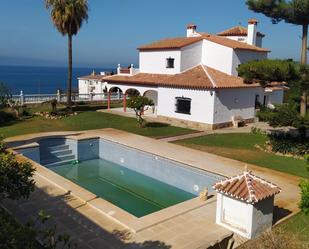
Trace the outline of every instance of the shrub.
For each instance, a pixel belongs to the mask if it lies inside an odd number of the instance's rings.
[[[308,172],[309,170],[309,154],[306,154],[304,157],[304,158],[306,162],[306,168]]]
[[[299,206],[302,211],[307,215],[309,214],[309,180],[302,180],[299,185],[301,190],[301,200]]]
[[[28,198],[30,194],[34,189],[34,181],[32,178],[34,173],[34,169],[30,163],[20,162],[16,160],[14,155],[10,153],[5,152],[4,148],[5,148],[4,144],[0,142],[0,149],[1,147],[0,156],[0,201],[7,198],[12,199]]]
[[[14,116],[12,113],[1,110],[0,111],[0,126],[2,126],[7,125],[16,120],[15,114]]]
[[[257,127],[253,127],[255,126],[251,127],[251,133],[254,134],[260,135],[264,135],[267,133],[261,129]]]
[[[265,107],[261,107],[260,109],[261,110],[257,112],[256,115],[259,119],[259,121],[263,121],[268,122],[271,118],[273,114],[273,110],[270,109]]]
[[[290,154],[300,156],[304,156],[304,155],[309,153],[309,141],[302,142],[304,141],[300,138],[298,137],[294,137],[285,134],[279,133],[280,134],[275,134],[269,135],[269,142],[272,148],[273,153],[274,152],[278,152],[284,154]]]

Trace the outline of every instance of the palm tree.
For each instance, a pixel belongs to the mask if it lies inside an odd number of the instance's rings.
[[[51,11],[51,19],[54,25],[60,33],[64,36],[68,36],[68,70],[67,93],[67,106],[70,113],[72,110],[71,94],[72,88],[72,39],[73,35],[77,35],[84,21],[88,21],[88,4],[87,0],[45,0],[46,8]]]
[[[309,14],[309,0],[253,0],[247,0],[246,4],[247,4],[249,8],[255,12],[264,14],[265,16],[270,17],[275,24],[283,20],[287,23],[298,25],[302,25],[302,39],[301,60],[301,64],[305,65],[307,64],[308,36]],[[300,113],[303,117],[306,115],[307,99],[307,88],[302,87],[302,92]]]

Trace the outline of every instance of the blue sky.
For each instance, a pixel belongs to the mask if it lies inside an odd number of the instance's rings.
[[[260,21],[258,29],[267,35],[264,39],[264,46],[272,50],[270,58],[290,58],[299,59],[301,40],[301,27],[283,23],[274,26],[269,19],[260,14],[253,13],[247,9],[244,0],[222,0],[218,1],[206,0],[193,0],[189,1],[177,0],[89,0],[89,21],[82,28],[79,34],[74,40],[74,65],[84,67],[114,67],[119,63],[126,64],[139,62],[136,47],[162,38],[184,36],[186,24],[192,22],[198,25],[198,30],[206,32],[215,33],[239,24],[247,25],[247,19],[254,17]],[[67,40],[59,34],[50,21],[49,14],[45,8],[43,0],[0,0],[0,65],[20,65],[65,66],[67,54]]]

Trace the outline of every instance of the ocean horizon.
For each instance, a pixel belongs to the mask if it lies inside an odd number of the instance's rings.
[[[67,67],[33,66],[6,66],[0,65],[0,81],[10,88],[12,94],[20,94],[20,90],[25,94],[51,94],[56,93],[57,89],[61,89],[62,91],[66,91],[67,79]],[[97,74],[103,71],[115,71],[112,67],[108,68],[101,68],[79,67],[73,67],[72,76],[72,89],[77,92],[78,88],[78,79],[76,78],[83,76],[91,74],[94,69]]]

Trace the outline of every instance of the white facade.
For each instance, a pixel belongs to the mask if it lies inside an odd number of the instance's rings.
[[[251,204],[231,197],[218,192],[217,198],[216,223],[229,229],[237,233],[246,238],[251,239],[256,237],[264,231],[272,227],[273,217],[274,196],[268,198],[255,204]]]
[[[141,51],[139,54],[139,58],[140,72],[144,73],[163,74],[176,74],[181,72],[181,51],[179,50],[168,50],[166,51]],[[172,58],[175,60],[175,64],[174,68],[167,68],[166,65],[166,59],[168,58]]]
[[[255,96],[263,94],[262,88],[244,88],[242,89],[225,89],[217,90],[215,95],[214,104],[215,108],[214,115],[214,124],[218,124],[223,123],[230,122],[232,118],[238,116],[244,119],[251,119],[255,117]]]

